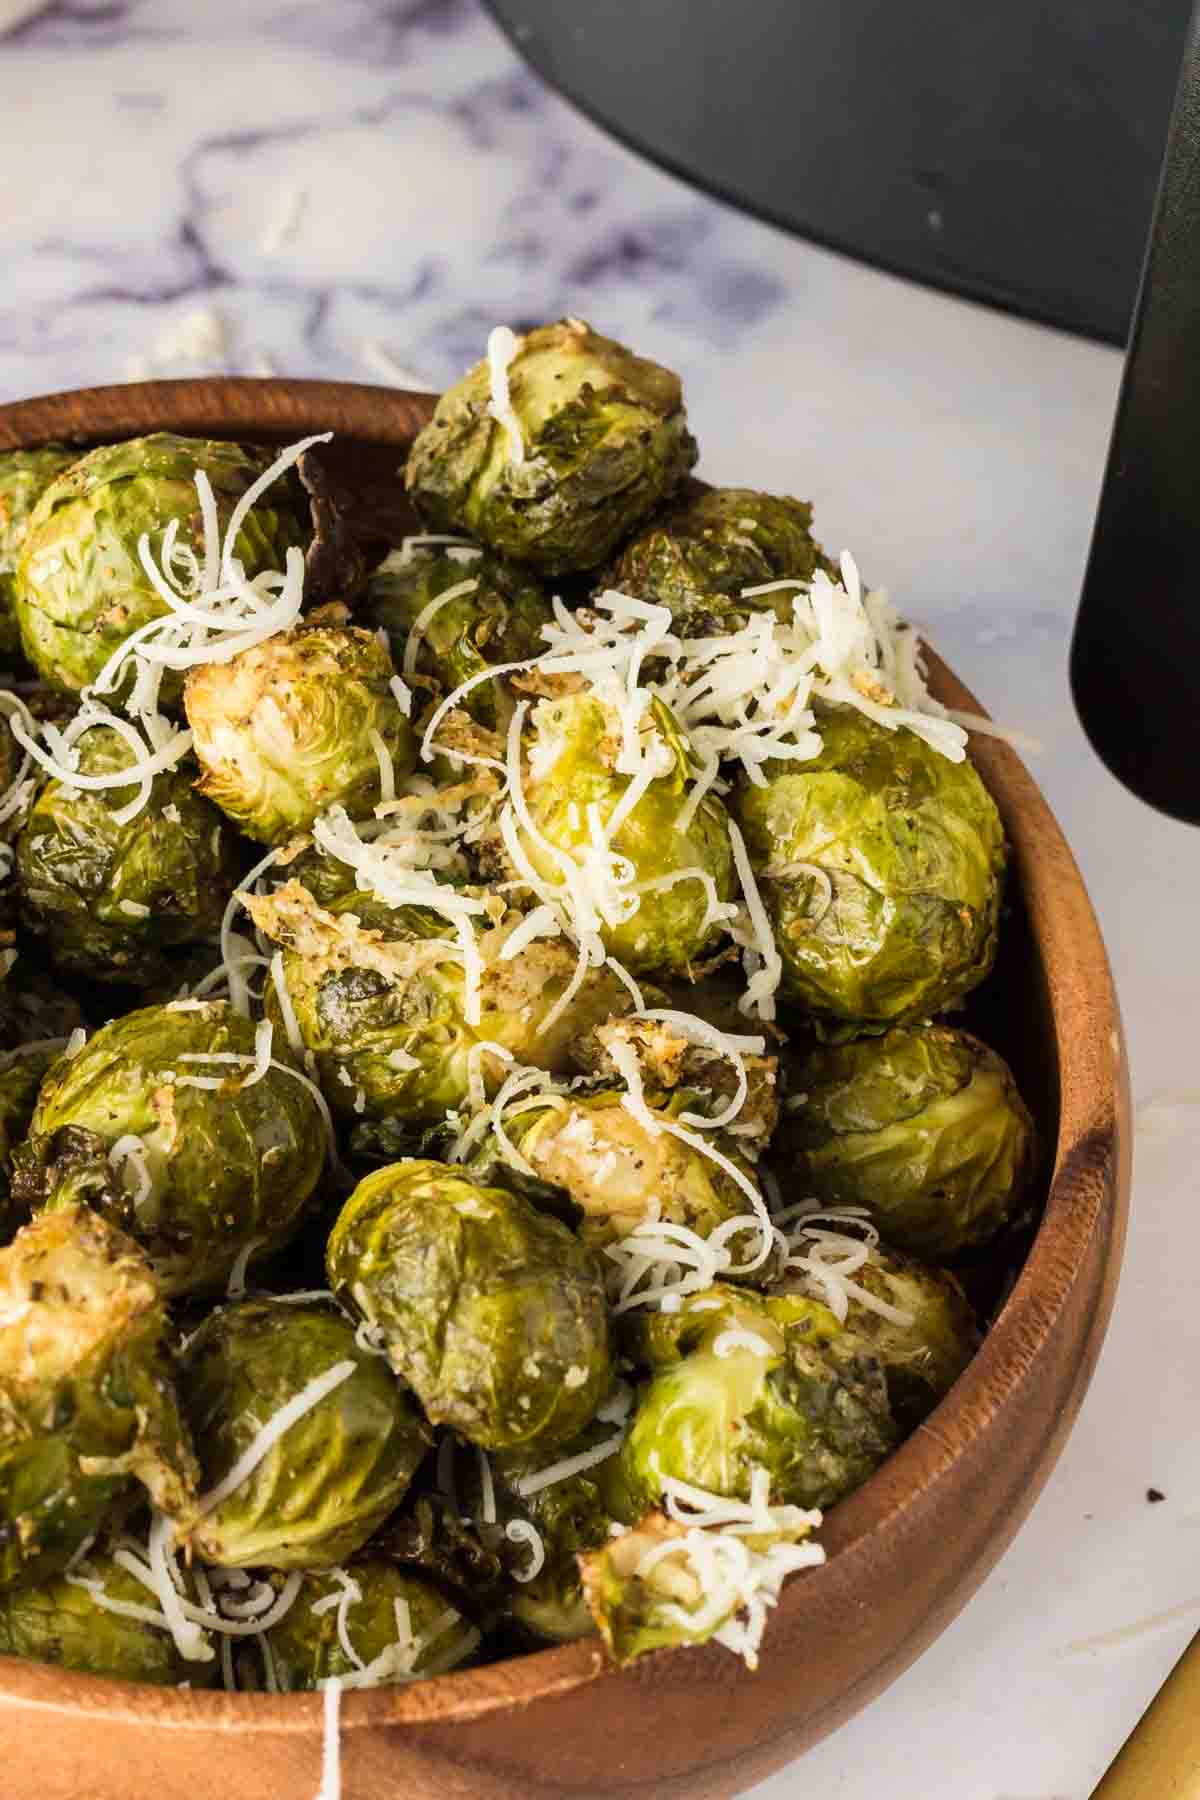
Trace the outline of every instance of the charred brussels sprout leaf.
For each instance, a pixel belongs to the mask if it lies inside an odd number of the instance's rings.
[[[992,1240],[1026,1200],[1034,1163],[1034,1128],[1005,1061],[973,1037],[958,1030],[929,1026],[893,1029],[882,1036],[813,1050],[792,1071],[792,1086],[807,1097],[802,1105],[786,1112],[777,1147],[796,1190],[826,1203],[865,1207],[888,1243],[930,1261],[952,1261]]]
[[[765,786],[742,785],[730,801],[745,837],[783,962],[782,992],[838,1032],[850,1021],[868,1028],[922,1018],[955,1004],[988,973],[994,960],[1005,847],[998,810],[971,763],[953,763],[905,728],[890,732],[851,709],[821,716],[822,752],[804,764],[767,764]]]
[[[0,660],[9,662],[21,653],[21,640],[15,612],[15,569],[26,538],[33,509],[45,488],[77,460],[77,453],[55,444],[40,449],[15,451],[0,454]]]
[[[669,710],[656,701],[652,715],[661,769],[611,835],[611,849],[634,872],[615,923],[605,922],[600,932],[607,950],[634,973],[690,975],[696,963],[720,936],[725,907],[734,899],[735,883],[727,815],[721,800],[707,794],[689,818],[685,813],[696,767],[691,749]],[[617,716],[592,694],[578,694],[540,702],[533,712],[525,791],[537,838],[525,834],[524,850],[542,879],[552,886],[563,883],[561,851],[577,859],[593,850],[593,819],[607,831],[634,778],[616,771],[622,740]]]
[[[307,1575],[284,1619],[267,1633],[276,1678],[281,1692],[308,1690],[336,1676],[346,1687],[398,1684],[443,1673],[469,1662],[480,1642],[480,1634],[435,1586],[378,1558],[354,1563],[348,1570]],[[339,1612],[344,1616],[346,1635],[358,1661],[348,1657],[340,1639]]]
[[[71,1207],[33,1220],[0,1255],[0,1587],[46,1579],[64,1569],[76,1549],[143,1488],[158,1507],[186,1530],[194,1514],[196,1468],[171,1385],[163,1343],[166,1317],[158,1282],[136,1245],[86,1208]]]
[[[25,1139],[44,1075],[56,1057],[56,1049],[30,1045],[19,1051],[0,1053],[0,1242],[9,1242],[19,1225],[28,1221],[28,1211],[11,1191],[12,1151]]]
[[[726,1498],[750,1499],[752,1470],[768,1470],[772,1503],[825,1507],[863,1482],[898,1440],[880,1361],[857,1337],[840,1326],[832,1313],[815,1301],[798,1302],[786,1332],[769,1320],[744,1326],[734,1343],[719,1338],[656,1371],[644,1390],[621,1454],[622,1472],[629,1492],[645,1511],[661,1499],[663,1477],[672,1477]]]
[[[71,1577],[58,1576],[0,1594],[0,1653],[105,1677],[161,1685],[205,1686],[215,1680],[220,1668],[215,1658],[204,1662],[183,1659],[166,1624],[114,1611],[113,1606],[157,1612],[155,1598],[137,1577],[113,1560],[111,1552],[92,1551]]]
[[[271,638],[225,663],[200,664],[187,679],[185,705],[203,775],[199,787],[252,838],[277,845],[306,830],[318,815],[339,804],[355,820],[369,816],[381,797],[381,755],[400,778],[412,769],[416,752],[414,734],[390,686],[395,673],[390,656],[371,633],[355,628],[313,625]]]
[[[103,1026],[75,1056],[59,1058],[44,1080],[27,1143],[17,1157],[23,1194],[47,1206],[61,1205],[62,1169],[57,1169],[63,1127],[81,1128],[95,1140],[95,1204],[143,1246],[169,1294],[212,1291],[224,1285],[239,1254],[256,1239],[265,1254],[293,1236],[323,1168],[325,1142],[322,1120],[314,1099],[291,1073],[273,1065],[261,1079],[247,1082],[255,1056],[255,1026],[222,1002],[186,1002],[143,1008]],[[75,1155],[73,1185],[88,1178]]]
[[[357,892],[320,909],[297,883],[288,883],[272,895],[247,898],[248,911],[267,936],[284,945],[284,980],[305,1046],[315,1057],[320,1080],[332,1106],[344,1116],[434,1124],[468,1101],[468,1055],[479,1043],[497,1042],[517,1059],[559,1073],[569,1068],[573,1040],[600,1020],[629,1007],[629,994],[609,969],[594,969],[548,1032],[540,1022],[571,981],[578,958],[565,939],[530,944],[518,957],[504,961],[500,952],[520,917],[510,914],[499,927],[485,929],[477,940],[482,965],[480,1022],[466,1022],[466,984],[460,948],[451,924],[444,916],[416,907],[390,909]],[[486,1053],[476,1059],[487,1091],[495,1091],[507,1070],[500,1059]]]
[[[353,1371],[285,1430],[244,1480],[203,1515],[190,1540],[201,1559],[224,1566],[282,1569],[330,1567],[354,1555],[400,1502],[432,1439],[411,1398],[381,1358],[356,1346],[354,1329],[332,1306],[262,1299],[231,1304],[213,1313],[187,1345],[180,1377],[181,1401],[195,1440],[205,1493],[219,1487],[270,1418],[328,1370],[348,1361]]]
[[[171,980],[179,947],[216,937],[226,901],[240,874],[240,856],[233,836],[218,810],[194,791],[189,767],[182,766],[155,776],[147,802],[132,820],[119,815],[139,794],[136,786],[85,791],[52,780],[42,789],[16,842],[16,866],[23,922],[40,937],[59,971],[93,980],[146,986]],[[116,732],[103,727],[88,732],[79,742],[79,772],[92,777],[131,767],[133,753]]]
[[[612,1382],[604,1279],[590,1252],[561,1224],[505,1190],[474,1184],[455,1169],[432,1161],[413,1161],[384,1168],[364,1178],[346,1203],[328,1240],[328,1273],[335,1293],[375,1328],[398,1374],[414,1388],[429,1418],[488,1450],[535,1443],[548,1448],[568,1440],[591,1419]]]
[[[462,1517],[458,1505],[438,1491],[417,1493],[415,1485],[401,1509],[371,1541],[370,1552],[425,1580],[444,1593],[475,1623],[488,1630],[501,1616],[508,1587],[506,1569],[511,1549],[500,1526]]]
[[[571,319],[534,330],[519,340],[506,377],[523,445],[518,460],[507,429],[491,414],[492,382],[488,361],[481,362],[440,398],[433,420],[414,441],[405,481],[417,509],[433,531],[465,531],[498,552],[553,575],[593,569],[677,487],[696,460],[696,445],[687,428],[679,377]]]
[[[742,590],[783,579],[806,584],[818,567],[833,575],[834,569],[811,534],[812,508],[807,503],[741,488],[718,488],[690,493],[648,524],[623,547],[603,585],[670,608],[674,630],[684,637],[717,635],[739,627],[754,611],[774,610],[785,622],[791,620],[794,589],[744,597]]]
[[[418,620],[416,671],[435,680],[448,693],[491,666],[529,660],[547,648],[539,632],[553,613],[537,578],[515,565],[483,553],[459,560],[448,552],[406,547],[389,555],[371,576],[361,617],[368,627],[385,630],[397,668],[401,666]],[[480,725],[492,730],[505,728],[511,710],[502,682],[482,681],[462,699],[462,706]]]
[[[74,693],[91,683],[128,636],[169,610],[147,574],[139,554],[139,540],[146,533],[152,557],[159,564],[166,530],[175,522],[178,543],[204,559],[204,528],[194,477],[203,472],[212,488],[222,533],[237,503],[271,459],[234,444],[160,434],[94,449],[75,462],[43,492],[33,512],[16,573],[16,611],[26,655],[49,683]],[[289,547],[307,542],[308,529],[289,490],[281,483],[249,510],[234,547],[248,577],[283,565]],[[164,700],[177,700],[182,687],[178,677],[168,674],[162,689]]]

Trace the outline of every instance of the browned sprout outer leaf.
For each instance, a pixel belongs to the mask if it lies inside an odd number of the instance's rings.
[[[132,1499],[141,1484],[153,1502],[186,1532],[194,1517],[197,1468],[179,1413],[163,1343],[167,1320],[159,1283],[138,1247],[86,1207],[72,1206],[41,1215],[0,1252],[0,1587],[43,1579],[63,1569],[82,1542],[101,1528],[115,1507]]]

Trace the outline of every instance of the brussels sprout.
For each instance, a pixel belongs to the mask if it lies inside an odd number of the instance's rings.
[[[823,1508],[861,1484],[898,1441],[880,1361],[819,1302],[796,1299],[785,1332],[770,1317],[739,1328],[737,1339],[721,1341],[725,1325],[704,1346],[657,1370],[645,1388],[621,1453],[622,1475],[635,1502],[646,1511],[661,1499],[663,1478],[675,1478],[728,1498],[750,1499],[752,1470],[762,1467],[769,1471],[771,1502]]]
[[[953,1276],[890,1252],[876,1250],[867,1264],[855,1273],[855,1282],[890,1307],[908,1315],[908,1322],[881,1314],[851,1297],[846,1324],[868,1344],[883,1366],[892,1412],[903,1435],[915,1428],[950,1389],[974,1354],[980,1337],[972,1310]],[[771,1302],[777,1317],[781,1302]]]
[[[246,904],[257,926],[284,946],[283,977],[298,1026],[332,1107],[345,1116],[441,1123],[447,1112],[465,1106],[469,1093],[469,1055],[482,1042],[500,1043],[514,1058],[561,1074],[569,1067],[573,1039],[598,1021],[630,1006],[628,992],[607,968],[590,970],[576,995],[547,1032],[541,1022],[574,976],[577,956],[565,939],[533,942],[512,960],[502,960],[503,946],[521,918],[511,913],[476,938],[482,965],[480,1022],[467,1024],[464,966],[452,925],[444,916],[419,907],[389,908],[359,891],[320,909],[297,883],[289,883],[267,896],[248,896]],[[495,1092],[507,1069],[495,1055],[476,1054],[486,1091]],[[268,995],[268,1016],[276,1016],[278,995]]]
[[[569,1439],[591,1419],[611,1384],[612,1373],[603,1277],[590,1252],[557,1220],[542,1215],[516,1194],[470,1182],[460,1171],[430,1160],[413,1160],[368,1175],[348,1198],[328,1242],[327,1265],[333,1291],[376,1329],[396,1372],[414,1388],[429,1418],[488,1450],[535,1443],[546,1449]]]
[[[15,612],[15,568],[28,533],[31,514],[44,489],[77,459],[78,453],[55,445],[48,445],[40,449],[12,451],[0,454],[0,659],[10,663],[21,654],[21,640]]]
[[[790,1320],[790,1311],[777,1323],[766,1295],[726,1282],[717,1282],[681,1297],[678,1309],[669,1313],[656,1308],[632,1310],[617,1317],[618,1348],[640,1370],[655,1371],[675,1365],[694,1350],[708,1349],[723,1332],[744,1329],[760,1337],[777,1353],[782,1347],[781,1331]],[[806,1302],[800,1302],[798,1317],[803,1317]],[[789,1308],[798,1303],[789,1296],[786,1303]]]
[[[626,1236],[638,1226],[659,1219],[686,1227],[705,1239],[723,1222],[748,1213],[747,1195],[730,1174],[705,1154],[660,1127],[654,1132],[624,1105],[625,1091],[556,1096],[542,1105],[530,1106],[528,1096],[503,1121],[503,1131],[538,1179],[563,1190],[581,1211],[580,1237],[595,1250]],[[671,1096],[646,1095],[654,1120],[671,1121],[701,1097],[686,1089]],[[483,1141],[473,1163],[481,1171],[494,1161],[504,1164],[504,1150],[493,1138]],[[724,1151],[747,1178],[753,1180],[752,1170],[730,1146]]]
[[[23,923],[44,941],[58,971],[95,980],[143,985],[167,981],[176,967],[177,947],[217,936],[225,904],[240,874],[240,855],[234,838],[217,809],[194,791],[189,767],[184,764],[155,776],[147,803],[134,818],[123,821],[120,814],[138,794],[136,786],[85,791],[52,780],[42,789],[16,842],[16,866]],[[131,767],[133,753],[117,732],[102,726],[85,734],[78,743],[80,772],[91,776]]]
[[[693,975],[696,963],[721,935],[723,911],[736,893],[727,814],[719,798],[707,794],[682,830],[679,823],[693,785],[694,766],[691,748],[670,711],[656,700],[651,714],[663,767],[616,829],[610,847],[634,872],[636,909],[629,913],[623,898],[618,923],[606,922],[601,932],[606,949],[634,973]],[[593,820],[607,829],[633,779],[616,771],[622,738],[615,714],[591,693],[541,701],[533,711],[524,794],[540,841],[524,837],[524,849],[539,874],[550,884],[562,883],[561,851],[577,857],[593,848]]]
[[[1005,844],[997,808],[970,762],[953,763],[905,728],[889,731],[851,709],[821,715],[822,752],[804,764],[767,764],[765,786],[742,785],[729,802],[743,830],[783,963],[782,992],[823,1021],[875,1027],[922,1018],[953,1005],[982,980],[994,961]]]
[[[169,611],[142,565],[138,543],[145,533],[154,560],[160,560],[166,530],[175,523],[178,543],[204,558],[204,530],[194,477],[203,472],[211,483],[222,533],[240,499],[271,459],[233,444],[162,433],[94,449],[75,462],[44,490],[33,512],[16,571],[15,607],[25,654],[50,684],[76,693],[93,681],[113,654],[135,631]],[[234,546],[248,577],[283,565],[288,547],[306,542],[308,533],[290,492],[281,483],[249,510]],[[182,681],[168,672],[161,691],[164,703],[178,699]]]
[[[281,844],[309,827],[317,816],[338,804],[354,819],[369,817],[381,797],[381,758],[386,757],[399,777],[410,773],[417,753],[413,732],[390,685],[395,674],[390,656],[369,631],[310,624],[269,639],[226,662],[201,664],[187,678],[185,705],[203,775],[198,787],[250,836],[267,844]]]
[[[469,1661],[479,1646],[480,1634],[434,1585],[374,1558],[358,1562],[349,1569],[307,1575],[285,1617],[265,1633],[279,1690],[288,1692],[311,1689],[336,1676],[344,1686],[399,1684],[444,1673]],[[341,1640],[343,1623],[355,1660],[348,1656]],[[369,1682],[361,1678],[369,1670]]]
[[[181,1657],[169,1629],[141,1616],[115,1612],[107,1602],[153,1615],[157,1610],[156,1601],[139,1579],[113,1560],[111,1552],[94,1551],[70,1576],[51,1577],[31,1585],[5,1591],[0,1597],[0,1653],[105,1677],[163,1685],[208,1686],[220,1669],[215,1659],[202,1662]]]
[[[582,1070],[603,1077],[621,1076],[622,1045],[633,1051],[645,1087],[675,1094],[690,1090],[680,1107],[711,1119],[727,1111],[736,1100],[740,1083],[736,1065],[692,1028],[690,1034],[668,1015],[609,1019],[586,1035],[575,1048],[575,1061]],[[734,1148],[754,1159],[770,1141],[778,1124],[777,1057],[742,1051],[740,1060],[747,1087],[732,1121]],[[739,1014],[732,1034],[745,1039],[747,1019]],[[653,1007],[655,996],[642,989],[648,1004]]]
[[[163,1342],[166,1320],[159,1284],[137,1246],[86,1208],[71,1207],[37,1218],[0,1252],[0,1588],[46,1579],[64,1569],[79,1546],[143,1488],[158,1507],[186,1530],[194,1514],[196,1468],[171,1385]]]
[[[18,1152],[15,1185],[32,1206],[61,1204],[63,1128],[76,1127],[88,1136],[98,1206],[144,1247],[168,1294],[211,1291],[224,1285],[239,1255],[255,1240],[265,1253],[284,1244],[296,1229],[322,1170],[326,1142],[320,1112],[309,1091],[284,1067],[272,1066],[261,1079],[249,1080],[255,1049],[256,1027],[223,1002],[185,1001],[139,1009],[102,1027],[76,1055],[60,1057],[46,1076],[31,1124],[30,1141]],[[79,1171],[79,1137],[66,1162]]]
[[[553,614],[540,583],[525,570],[483,553],[461,560],[446,551],[408,547],[391,553],[372,574],[359,616],[367,627],[386,631],[397,667],[401,666],[415,622],[443,595],[473,582],[475,587],[444,602],[427,616],[420,633],[416,672],[434,678],[447,693],[490,666],[528,660],[546,649],[540,630]],[[484,681],[463,698],[463,708],[487,729],[504,729],[510,713],[501,681]]]
[[[205,1490],[218,1489],[266,1423],[313,1381],[340,1363],[352,1364],[352,1373],[292,1423],[239,1485],[205,1512],[191,1537],[192,1548],[205,1561],[231,1567],[258,1566],[275,1569],[331,1567],[356,1553],[401,1500],[432,1439],[411,1398],[378,1355],[357,1347],[354,1328],[328,1303],[291,1304],[285,1299],[254,1299],[227,1305],[211,1315],[187,1344],[180,1373],[180,1399],[193,1434]]]
[[[545,1453],[525,1448],[494,1453],[487,1461],[492,1503],[497,1521],[504,1529],[512,1573],[505,1612],[521,1633],[539,1642],[566,1642],[593,1633],[594,1626],[584,1599],[577,1558],[580,1552],[605,1542],[623,1499],[619,1483],[612,1481],[615,1454],[578,1472],[537,1485],[548,1463]],[[598,1418],[551,1459],[567,1463],[607,1444],[615,1449],[620,1440],[619,1428]],[[465,1485],[469,1511],[477,1517],[485,1503],[480,1463],[466,1464],[471,1477]]]
[[[791,1071],[791,1084],[804,1102],[786,1111],[777,1149],[797,1192],[829,1204],[863,1206],[889,1243],[927,1260],[952,1260],[992,1240],[1019,1208],[1029,1189],[1035,1158],[1034,1126],[1005,1061],[969,1034],[942,1026],[898,1027],[879,1037],[811,1050]]]
[[[751,1670],[758,1666],[758,1648],[769,1605],[774,1604],[786,1575],[824,1560],[820,1548],[802,1543],[814,1524],[810,1514],[772,1519],[771,1528],[738,1535],[683,1526],[657,1512],[647,1515],[635,1528],[580,1556],[580,1564],[587,1603],[611,1657],[622,1665],[652,1650],[698,1644],[714,1639],[740,1654]],[[754,1600],[747,1606],[747,1579],[753,1582]]]
[[[500,553],[526,562],[549,576],[594,568],[677,487],[697,459],[696,443],[688,432],[679,377],[571,319],[537,329],[519,339],[506,376],[521,439],[520,451],[490,409],[494,386],[488,361],[480,362],[440,399],[432,421],[413,442],[405,482],[419,513],[433,531],[466,531]]]
[[[744,598],[743,589],[783,579],[807,583],[818,568],[837,573],[811,535],[812,509],[807,503],[739,487],[691,491],[641,529],[622,549],[602,585],[669,607],[675,631],[682,636],[711,636],[739,628],[754,611],[769,610],[790,622],[794,589]]]

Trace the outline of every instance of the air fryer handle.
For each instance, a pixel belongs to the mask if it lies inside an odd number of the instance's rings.
[[[1142,800],[1189,823],[1200,823],[1200,4],[1189,28],[1110,450],[1072,646],[1071,679],[1077,711],[1093,746],[1112,772]]]

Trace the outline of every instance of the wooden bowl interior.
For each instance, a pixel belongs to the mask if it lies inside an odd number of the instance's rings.
[[[348,1694],[342,1704],[343,1743],[358,1744],[357,1777],[364,1795],[589,1793],[616,1741],[620,1774],[595,1792],[734,1794],[856,1710],[907,1664],[951,1618],[1012,1537],[1054,1461],[1086,1385],[1109,1313],[1122,1241],[1128,1176],[1127,1098],[1119,1019],[1101,940],[1081,880],[1052,816],[1015,754],[994,738],[975,736],[971,751],[1001,810],[1014,850],[1010,905],[997,969],[972,1002],[967,1021],[1010,1060],[1036,1119],[1045,1153],[1046,1211],[1024,1266],[979,1355],[936,1412],[864,1486],[832,1511],[823,1534],[831,1562],[789,1587],[768,1631],[763,1670],[755,1677],[717,1648],[657,1656],[621,1675],[606,1667],[593,1640],[397,1689]],[[86,390],[0,408],[0,448],[66,439],[83,445],[161,429],[278,444],[331,428],[336,434],[327,456],[351,490],[369,494],[372,519],[389,493],[393,530],[414,527],[393,480],[412,437],[429,416],[433,397],[339,383],[217,379]],[[217,1734],[252,1734],[264,1768],[312,1772],[322,1724],[319,1696],[272,1697],[143,1688],[0,1659],[0,1703],[116,1730],[122,1758],[137,1757],[138,1732],[164,1727],[196,1800],[209,1792],[201,1748]],[[946,703],[978,711],[974,699],[932,654],[933,687]],[[397,1725],[412,1760],[399,1772]],[[287,1792],[268,1773],[261,1794]],[[572,1752],[548,1756],[542,1738]],[[902,1564],[911,1552],[918,1593]],[[210,1792],[229,1792],[223,1775]]]

